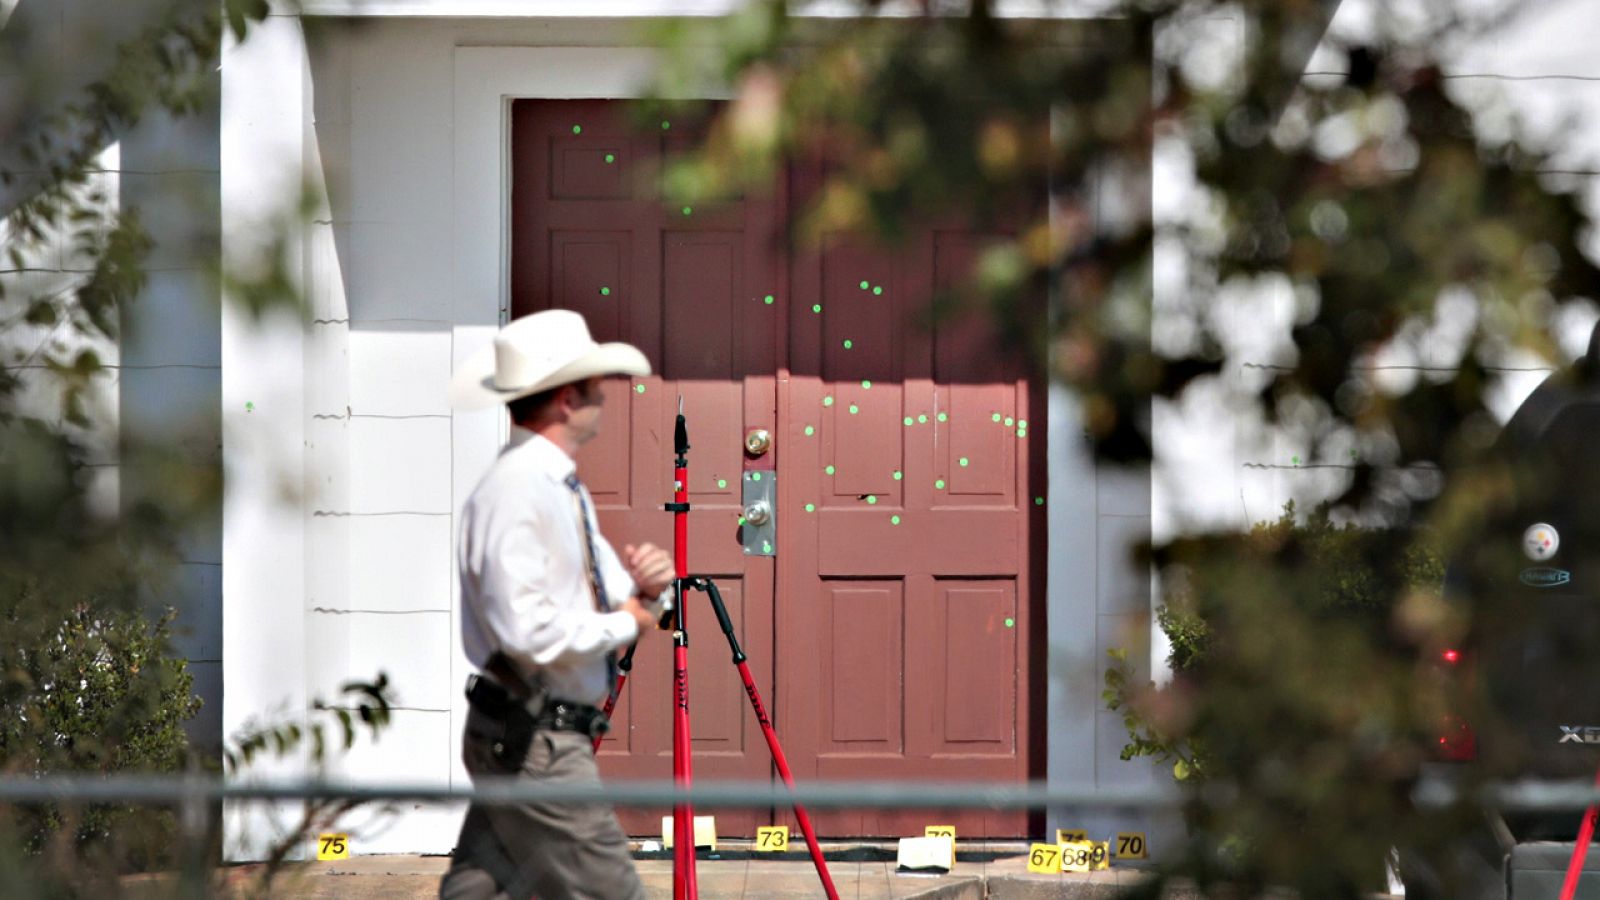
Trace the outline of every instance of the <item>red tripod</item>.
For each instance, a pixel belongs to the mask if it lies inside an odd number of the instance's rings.
[[[664,507],[674,515],[674,544],[676,609],[663,620],[663,627],[674,625],[674,706],[673,757],[675,782],[686,788],[691,785],[691,748],[687,682],[688,638],[686,615],[688,590],[705,592],[732,652],[732,657],[779,774],[787,786],[794,787],[794,779],[773,726],[763,704],[717,586],[708,578],[688,575],[687,557],[688,481],[687,454],[689,446],[681,395],[674,433],[675,465],[674,499]],[[693,829],[693,808],[686,802],[673,808],[674,868],[674,900],[698,900]],[[837,900],[837,894],[807,812],[798,802],[793,808],[827,898]],[[612,713],[632,664],[632,647],[619,663],[619,678],[603,709],[608,717]]]

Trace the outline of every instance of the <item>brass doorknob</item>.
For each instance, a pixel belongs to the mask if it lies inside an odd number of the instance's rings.
[[[772,441],[769,431],[765,429],[754,429],[748,433],[745,439],[745,447],[748,453],[753,456],[762,456],[770,450]]]

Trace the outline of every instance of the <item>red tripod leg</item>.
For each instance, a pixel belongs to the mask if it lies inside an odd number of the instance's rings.
[[[714,582],[707,578],[699,577],[688,581],[696,588],[706,592],[732,653],[732,659],[737,669],[780,776],[789,788],[794,788],[794,779],[770,718],[765,709],[747,663],[747,658],[739,644],[732,621]],[[827,897],[831,900],[837,900],[838,896],[808,814],[802,806],[795,802],[793,807],[799,824],[806,839],[811,857]]]
[[[788,787],[793,788],[795,784],[791,771],[775,730],[765,710],[747,663],[741,659],[736,665],[780,776]],[[794,803],[793,809],[807,844],[814,865],[829,900],[838,900],[838,894],[828,869],[808,814],[799,803]]]
[[[1583,872],[1584,862],[1590,844],[1594,837],[1597,817],[1600,817],[1600,807],[1591,806],[1586,809],[1575,844],[1560,894],[1560,900],[1572,900]],[[1600,787],[1600,771],[1597,770],[1595,784]]]
[[[609,694],[603,708],[605,719],[609,723],[629,674],[631,670],[632,660],[637,644],[630,646],[628,650],[618,663],[618,679]],[[592,749],[597,752],[603,740],[604,734],[593,738]]]
[[[687,643],[681,631],[675,635],[674,662],[674,781],[686,789],[692,785],[690,729],[687,693]],[[686,802],[675,806],[673,816],[674,850],[674,900],[697,900],[697,882],[693,824],[693,806]]]

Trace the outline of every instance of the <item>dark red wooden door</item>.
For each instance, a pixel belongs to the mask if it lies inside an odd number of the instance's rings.
[[[787,446],[779,476],[783,508],[777,625],[778,711],[793,756],[806,762],[806,774],[825,779],[1019,780],[1029,776],[1030,633],[1035,585],[1029,550],[1042,528],[1042,511],[1031,492],[1043,434],[1030,430],[1034,396],[1023,364],[998,352],[989,317],[975,312],[929,321],[930,298],[965,281],[987,240],[957,227],[924,227],[895,248],[871,248],[842,235],[795,259],[791,351],[792,373],[779,398]],[[819,828],[828,834],[919,835],[925,823],[957,824],[959,836],[1019,836],[1027,833],[1025,815],[864,810],[823,814]],[[801,191],[816,183],[819,165],[795,178]]]
[[[964,277],[985,241],[958,228],[923,228],[903,247],[873,250],[843,236],[814,251],[789,252],[780,239],[788,180],[809,191],[818,169],[797,166],[772,193],[713,208],[665,208],[638,174],[691,138],[680,129],[638,134],[617,101],[518,101],[513,106],[512,287],[514,315],[557,306],[584,312],[597,339],[634,342],[650,357],[657,376],[609,384],[605,430],[579,461],[610,540],[670,543],[671,441],[677,395],[684,396],[691,437],[691,570],[719,581],[797,779],[1023,780],[1040,749],[1028,715],[1043,695],[1031,675],[1044,620],[1030,610],[1041,600],[1042,476],[1042,431],[1029,431],[1043,397],[995,348],[983,315],[924,325],[935,289]],[[691,598],[690,693],[697,778],[766,778],[772,773],[768,753],[708,607],[698,594]],[[658,634],[646,642],[600,758],[604,773],[620,777],[670,776],[670,641]],[[819,829],[828,836],[918,834],[936,818],[968,836],[1019,837],[1028,832],[1022,815],[820,812]],[[777,557],[745,557],[737,540],[741,471],[775,466],[778,478]],[[792,822],[784,809],[776,814],[718,812],[719,833],[750,835],[757,824]],[[776,449],[757,462],[743,453],[743,436],[754,427],[771,429]],[[662,811],[621,811],[630,833],[657,833]]]
[[[709,208],[664,208],[640,176],[688,135],[636,135],[619,104],[603,101],[516,101],[513,112],[513,314],[520,315],[554,306],[583,312],[596,340],[633,342],[650,358],[655,376],[609,382],[602,434],[580,454],[580,474],[593,493],[603,531],[615,546],[648,540],[671,550],[671,518],[662,505],[672,497],[672,437],[678,397],[682,396],[690,429],[690,563],[694,573],[716,579],[760,685],[772,684],[773,559],[745,557],[736,538],[744,466],[743,437],[750,428],[775,428],[776,304],[764,302],[778,282],[772,201],[756,198]],[[695,774],[705,778],[763,779],[770,775],[770,757],[720,632],[702,597],[691,596],[690,693]],[[644,640],[600,757],[603,772],[614,777],[671,778],[671,639],[660,632]],[[718,811],[719,833],[749,836],[766,812]],[[661,810],[619,810],[630,834],[659,834]]]

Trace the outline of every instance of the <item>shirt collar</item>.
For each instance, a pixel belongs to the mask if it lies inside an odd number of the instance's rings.
[[[562,481],[576,471],[576,462],[550,440],[532,431],[512,424],[508,443],[503,453],[515,453],[526,458],[540,471],[550,476],[553,480]]]

